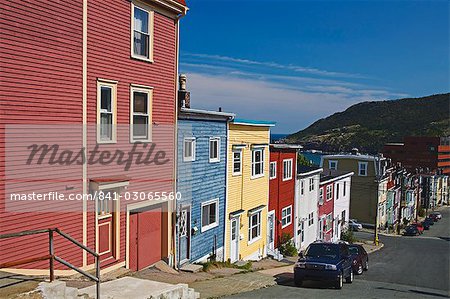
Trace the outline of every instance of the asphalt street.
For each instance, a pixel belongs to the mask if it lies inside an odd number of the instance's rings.
[[[369,255],[369,270],[360,276],[356,276],[353,284],[345,284],[342,290],[335,290],[329,285],[318,282],[306,282],[302,288],[294,287],[292,274],[286,273],[280,275],[276,286],[236,295],[228,298],[384,298],[450,298],[450,279],[449,275],[450,269],[450,208],[446,208],[441,211],[443,219],[432,226],[429,231],[425,231],[423,235],[415,237],[391,236],[380,235],[380,241],[384,243],[384,248]],[[356,236],[361,239],[373,239],[373,234],[360,232]]]

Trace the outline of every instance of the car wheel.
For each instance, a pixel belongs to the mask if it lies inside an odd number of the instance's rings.
[[[303,283],[303,280],[296,280],[294,281],[296,286],[299,287],[301,287]]]
[[[346,283],[352,283],[353,281],[354,276],[353,271],[350,271],[350,275],[347,277],[346,278]]]
[[[338,289],[342,289],[343,285],[343,274],[341,273],[338,277],[337,282],[336,280],[335,288]]]
[[[359,265],[356,273],[359,275],[361,275],[363,272],[363,268],[362,263],[360,264]]]
[[[364,271],[367,271],[369,268],[369,264],[368,259],[365,264]]]

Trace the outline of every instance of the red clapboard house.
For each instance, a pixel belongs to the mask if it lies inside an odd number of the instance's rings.
[[[132,269],[140,269],[163,259],[173,263],[174,247],[172,236],[172,213],[174,209],[175,147],[179,19],[187,13],[185,0],[99,1],[90,0],[60,1],[13,1],[2,1],[0,58],[2,71],[0,77],[0,235],[38,229],[57,228],[100,254],[101,269],[110,269],[125,266]],[[0,265],[48,254],[48,235],[41,234],[14,238],[0,239]],[[55,254],[82,269],[94,268],[93,257],[59,236],[55,236]],[[27,274],[48,274],[49,262],[45,260],[21,265],[15,265],[2,270]],[[73,274],[72,270],[56,263],[57,274]],[[50,201],[59,196],[67,200]],[[78,200],[84,195],[88,200]],[[35,200],[16,200],[26,198]]]
[[[334,182],[329,182],[329,177],[325,176],[321,176],[320,179],[319,189],[318,214],[318,240],[329,241],[327,242],[333,241],[333,221],[334,217],[333,213],[334,209]]]
[[[269,186],[269,203],[267,239],[268,255],[275,255],[275,250],[280,244],[283,234],[287,234],[293,239],[294,233],[295,209],[294,205],[295,193],[295,183],[297,152],[301,147],[297,145],[279,144],[270,144],[270,151]]]

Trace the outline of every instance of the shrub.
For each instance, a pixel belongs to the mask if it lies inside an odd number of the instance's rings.
[[[419,217],[425,217],[425,209],[423,207],[419,207],[418,212]]]
[[[353,243],[357,241],[356,237],[354,236],[353,231],[349,230],[345,230],[347,231],[342,232],[341,236],[341,240],[349,243]]]
[[[283,233],[281,238],[280,243],[279,249],[282,255],[287,256],[294,256],[298,255],[298,252],[292,239],[289,233]]]

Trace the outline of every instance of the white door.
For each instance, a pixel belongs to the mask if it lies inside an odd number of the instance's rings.
[[[239,258],[239,220],[236,218],[231,220],[231,224],[230,241],[231,239],[230,248],[230,259],[232,263],[237,261]]]
[[[272,211],[268,213],[267,228],[267,237],[268,251],[270,252],[274,252],[275,248],[274,249],[275,230],[275,218],[274,211]]]

